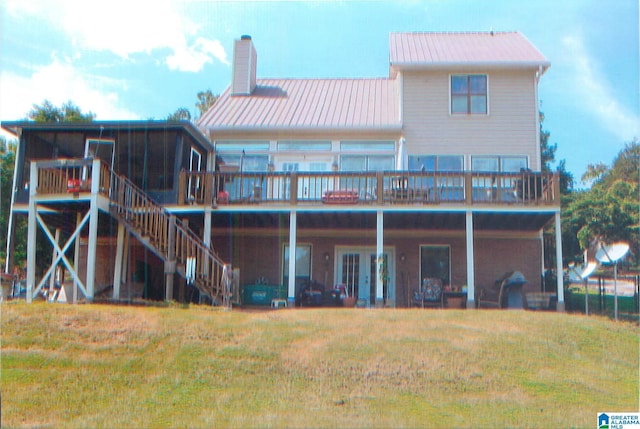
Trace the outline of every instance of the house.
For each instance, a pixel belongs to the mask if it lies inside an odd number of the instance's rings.
[[[300,303],[301,293],[338,285],[364,307],[410,307],[424,287],[439,284],[451,301],[462,296],[467,308],[476,308],[480,295],[506,273],[518,271],[527,279],[524,292],[540,292],[545,248],[542,229],[552,222],[560,232],[560,201],[558,176],[541,172],[537,83],[550,64],[524,36],[516,32],[458,33],[391,33],[389,41],[389,76],[357,79],[258,79],[258,52],[250,35],[235,41],[231,84],[194,126],[186,123],[88,124],[79,126],[74,150],[55,149],[65,138],[61,124],[39,130],[35,123],[2,124],[22,137],[16,189],[29,177],[39,185],[26,200],[25,191],[16,192],[15,212],[29,213],[30,225],[46,219],[43,211],[51,205],[40,191],[45,169],[63,170],[59,158],[54,166],[38,159],[89,156],[91,139],[109,130],[117,156],[111,161],[93,156],[92,172],[114,169],[108,185],[96,185],[103,175],[96,173],[89,192],[67,192],[64,210],[73,200],[90,213],[93,199],[103,201],[92,210],[107,213],[110,234],[94,232],[91,222],[78,233],[80,243],[87,241],[87,253],[103,244],[114,256],[107,278],[112,278],[114,299],[135,273],[125,252],[134,241],[164,279],[164,297],[175,298],[174,278],[188,279],[204,297],[226,296],[221,285],[232,277],[235,284],[234,298],[248,304],[267,304],[275,298]],[[122,148],[134,134],[145,166],[141,169]],[[82,188],[87,161],[77,160],[76,172]],[[562,276],[558,276],[557,309],[564,309]],[[558,231],[556,240],[557,270],[562,270],[561,238]],[[177,256],[177,250],[191,246],[200,250]],[[33,291],[38,288],[35,271],[28,282]],[[170,154],[152,167],[151,157]],[[141,195],[139,200],[121,199],[130,193]],[[177,245],[186,237],[190,245]],[[161,220],[147,219],[149,212]]]

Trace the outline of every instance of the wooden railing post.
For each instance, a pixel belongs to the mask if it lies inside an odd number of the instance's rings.
[[[290,175],[290,201],[292,205],[296,205],[297,204],[298,196],[298,181],[296,172],[292,172]]]
[[[472,172],[468,171],[467,170],[464,174],[464,187],[465,201],[467,205],[469,205],[473,204],[473,179]]]
[[[214,193],[214,177],[213,172],[207,171],[204,176],[204,180],[202,185],[204,190],[204,205],[209,206],[213,205]]]
[[[180,172],[178,178],[178,204],[182,205],[186,202],[185,198],[186,188],[186,174],[185,170],[180,170]]]
[[[377,172],[376,175],[377,198],[377,203],[381,205],[383,204],[384,200],[384,176],[382,172]]]
[[[560,181],[560,177],[559,172],[555,171],[552,177],[553,182],[553,186],[551,188],[552,195],[548,197],[547,203],[560,205],[560,198],[561,192]]]

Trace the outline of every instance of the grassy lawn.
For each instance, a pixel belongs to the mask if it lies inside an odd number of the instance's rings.
[[[614,296],[609,294],[604,294],[600,297],[596,290],[590,290],[588,295],[589,309],[589,313],[593,315],[597,314],[614,318]],[[637,323],[640,321],[639,315],[636,309],[635,297],[618,296],[618,314],[619,318],[625,320]],[[585,297],[584,288],[572,288],[569,294],[565,297],[567,301],[567,310],[578,312],[585,313]]]
[[[637,411],[639,382],[638,325],[595,316],[519,311],[309,309],[303,310],[225,311],[208,307],[171,308],[8,303],[1,306],[2,349],[1,359],[2,427],[488,427],[596,427],[598,411]]]

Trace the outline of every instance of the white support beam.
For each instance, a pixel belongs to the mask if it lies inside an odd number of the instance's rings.
[[[126,231],[123,223],[119,221],[118,226],[117,241],[116,246],[115,267],[114,272],[113,287],[113,291],[112,300],[120,300],[120,289],[122,281],[123,262],[124,250],[125,237]]]
[[[376,307],[384,307],[384,302],[383,290],[384,280],[381,274],[383,272],[384,256],[384,225],[383,210],[377,210],[376,217],[376,282],[375,280],[376,288],[376,294],[375,303]]]
[[[288,283],[288,304],[291,308],[295,307],[295,293],[296,271],[296,262],[297,232],[297,213],[295,210],[291,210],[290,215],[289,247],[289,260]]]
[[[86,288],[87,293],[85,298],[89,301],[93,301],[95,290],[95,265],[97,258],[97,239],[99,207],[98,202],[99,185],[100,181],[100,163],[99,159],[94,159],[92,166],[92,176],[91,193],[89,215],[89,231],[87,251]]]
[[[80,240],[76,238],[74,248],[74,266],[72,272],[77,273],[79,269],[80,249]],[[78,290],[80,282],[78,276],[73,276],[74,282],[72,301],[74,304],[78,302]],[[77,211],[76,216],[76,231],[80,231],[82,227],[83,223],[83,217],[81,213]]]
[[[35,283],[36,257],[37,223],[36,217],[37,213],[36,198],[37,194],[38,176],[37,163],[32,160],[30,167],[29,195],[28,216],[27,247],[27,295],[26,299],[28,303],[32,302]]]
[[[467,308],[472,309],[476,307],[475,298],[475,273],[474,250],[474,238],[473,217],[473,213],[470,211],[466,211],[466,245],[467,267]]]
[[[556,256],[557,262],[556,266],[557,288],[557,311],[561,312],[565,312],[564,290],[563,275],[563,261],[562,242],[561,219],[561,215],[559,211],[555,213],[555,226]]]
[[[211,248],[211,240],[212,218],[212,211],[211,207],[205,207],[204,212],[204,217],[203,238],[203,242],[207,248]]]

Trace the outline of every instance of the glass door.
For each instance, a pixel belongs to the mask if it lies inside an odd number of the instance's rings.
[[[367,306],[376,306],[376,280],[379,276],[383,276],[383,285],[382,300],[386,303],[395,299],[395,288],[393,282],[394,276],[393,249],[385,249],[384,255],[383,272],[378,272],[378,258],[374,248],[347,248],[338,250],[337,276],[338,282],[345,285],[349,296],[355,296],[359,301]]]

